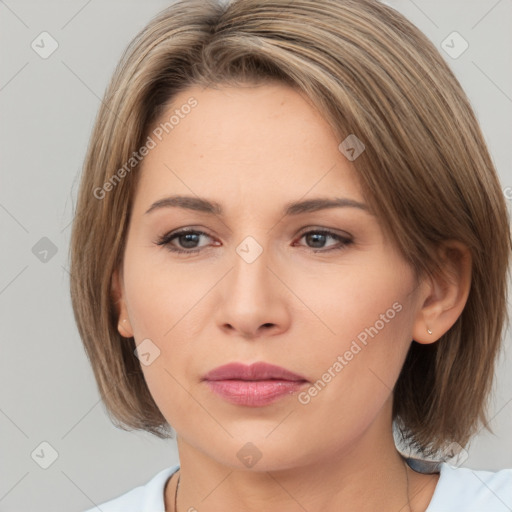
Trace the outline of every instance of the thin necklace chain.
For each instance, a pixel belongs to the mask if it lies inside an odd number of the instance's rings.
[[[177,512],[177,501],[178,489],[179,487],[181,474],[179,472],[178,477],[178,479],[176,487],[175,496],[174,507],[174,511],[172,512]]]
[[[408,512],[412,512],[412,510],[410,502],[409,481],[408,471],[408,467],[407,463],[405,459],[403,459],[405,472],[406,472],[407,492],[407,498],[408,508]]]
[[[412,512],[412,510],[410,502],[409,483],[409,479],[406,460],[404,458],[404,467],[406,475],[407,489],[408,512]],[[179,472],[178,477],[175,493],[174,508],[173,512],[177,512],[177,500],[178,490],[180,483],[181,474]]]

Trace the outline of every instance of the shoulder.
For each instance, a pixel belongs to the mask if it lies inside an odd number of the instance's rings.
[[[444,512],[448,510],[457,510],[463,512],[509,512],[512,508],[512,469],[504,469],[494,472],[452,466],[443,462],[440,466],[440,476],[432,499],[426,512]]]
[[[159,472],[146,483],[129,491],[118,497],[84,511],[87,512],[165,512],[164,495],[164,491],[166,483],[170,476],[179,469],[179,464],[165,469]]]

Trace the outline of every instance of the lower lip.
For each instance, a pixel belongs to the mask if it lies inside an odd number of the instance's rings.
[[[207,381],[206,382],[211,390],[230,402],[239,405],[254,407],[264,406],[270,404],[287,395],[295,393],[308,383],[304,381],[270,380],[254,381],[232,380]]]

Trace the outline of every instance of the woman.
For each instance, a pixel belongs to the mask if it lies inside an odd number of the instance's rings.
[[[236,1],[226,5],[186,0],[168,7],[135,38],[120,62],[98,115],[85,163],[72,237],[72,297],[77,323],[107,409],[121,428],[145,430],[165,439],[176,432],[180,464],[163,470],[146,484],[98,507],[103,511],[382,511],[511,510],[512,470],[472,471],[446,462],[487,422],[486,407],[506,314],[506,279],[510,248],[507,211],[497,176],[473,113],[461,87],[432,44],[399,13],[373,0]]]

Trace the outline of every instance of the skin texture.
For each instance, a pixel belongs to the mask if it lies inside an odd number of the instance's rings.
[[[199,104],[145,157],[133,207],[122,266],[112,279],[119,309],[119,332],[126,337],[134,336],[137,345],[148,338],[161,352],[150,365],[141,367],[155,402],[176,432],[181,466],[178,509],[267,511],[334,510],[407,510],[407,470],[413,511],[426,510],[439,475],[422,475],[406,469],[393,443],[391,425],[392,391],[411,342],[433,343],[452,326],[464,307],[470,284],[470,259],[465,249],[454,242],[450,247],[463,258],[448,260],[453,278],[416,280],[413,272],[380,227],[379,219],[367,210],[352,207],[332,208],[285,217],[282,212],[285,203],[306,199],[342,197],[365,203],[353,164],[338,150],[339,142],[330,127],[303,95],[281,84],[204,89],[195,86],[177,95],[164,118],[193,96]],[[268,406],[252,408],[231,404],[212,392],[201,379],[207,371],[229,362],[270,362],[302,375],[313,384],[349,349],[356,338],[396,304],[401,308],[307,405],[300,403],[296,394],[290,394]],[[157,208],[146,214],[153,202],[178,193],[220,202],[225,213],[221,216],[174,207]],[[201,248],[198,253],[178,254],[157,243],[160,237],[185,227],[206,232],[191,240],[176,238],[168,245],[182,249]],[[263,252],[250,264],[235,251],[246,236],[254,237]],[[256,464],[248,468],[236,455],[250,441],[262,455]],[[175,477],[165,490],[166,511],[174,510]],[[338,239],[313,233],[324,228],[352,241],[344,246]]]

